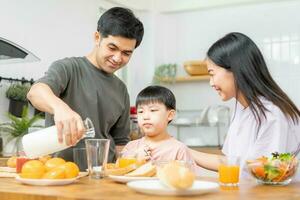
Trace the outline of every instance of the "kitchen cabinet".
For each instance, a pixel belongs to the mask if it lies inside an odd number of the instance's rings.
[[[176,83],[187,82],[204,81],[208,81],[210,77],[209,75],[203,75],[199,76],[183,76],[175,77],[174,81],[172,78],[163,78],[162,77],[161,82],[166,83],[171,83],[175,82]]]
[[[230,110],[227,106],[220,105],[210,106],[206,108],[199,110],[183,110],[177,109],[177,118],[169,125],[175,127],[176,131],[176,138],[181,141],[184,141],[182,134],[182,129],[195,129],[192,131],[197,132],[199,128],[203,128],[203,127],[211,129],[215,135],[213,138],[215,141],[210,142],[213,144],[208,144],[204,146],[216,146],[220,148],[223,144],[224,137],[226,133],[229,123],[230,118],[229,114]],[[189,137],[187,132],[185,136]],[[201,137],[197,133],[197,137]],[[200,145],[192,145],[194,146],[202,146]],[[187,144],[187,145],[192,146],[188,144]],[[200,139],[196,138],[194,139]]]

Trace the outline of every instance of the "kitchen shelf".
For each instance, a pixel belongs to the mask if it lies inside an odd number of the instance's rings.
[[[210,76],[208,75],[203,75],[201,76],[186,76],[176,77],[174,81],[173,79],[171,78],[163,78],[162,77],[161,82],[168,83],[172,83],[173,81],[176,83],[179,82],[188,82],[203,81],[209,80]]]

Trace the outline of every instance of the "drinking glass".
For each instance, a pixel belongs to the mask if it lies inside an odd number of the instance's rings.
[[[110,140],[106,139],[86,139],[85,142],[86,147],[87,161],[89,173],[91,178],[98,179],[103,178],[105,175],[105,169],[103,166],[107,165],[108,154],[109,150]]]
[[[237,157],[227,157],[226,159],[222,160],[220,165],[218,169],[219,175],[219,182],[221,186],[238,186],[239,180],[240,169],[239,165],[240,159]]]
[[[87,159],[86,148],[73,148],[73,156],[74,164],[75,162],[78,166],[81,172],[82,171],[86,171],[86,169],[88,169],[87,163]]]

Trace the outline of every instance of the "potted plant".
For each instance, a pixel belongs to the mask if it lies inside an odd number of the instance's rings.
[[[161,84],[163,82],[169,82],[173,83],[175,80],[175,79],[177,72],[177,65],[175,64],[163,64],[157,67],[156,67],[153,79],[153,83],[156,84]]]
[[[34,125],[37,121],[41,119],[40,115],[35,115],[31,117],[29,117],[29,110],[28,106],[24,106],[22,112],[21,117],[19,118],[7,112],[7,116],[10,121],[9,122],[1,123],[0,126],[0,135],[3,139],[4,140],[3,151],[3,155],[5,156],[9,156],[17,154],[18,152],[22,150],[20,146],[21,144],[20,142],[23,135],[27,134],[30,127],[35,127],[39,128],[44,127],[39,125]]]
[[[6,97],[10,100],[9,105],[9,113],[18,117],[21,117],[22,113],[23,107],[28,105],[28,101],[26,97],[27,94],[30,88],[30,84],[26,84],[14,83],[13,85],[12,83],[6,91]]]

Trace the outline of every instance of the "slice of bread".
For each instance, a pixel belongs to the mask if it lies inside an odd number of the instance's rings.
[[[135,170],[131,172],[124,175],[124,176],[133,177],[151,177],[155,175],[156,173],[156,167],[150,162],[148,162],[144,164],[139,167]]]
[[[128,173],[136,169],[137,169],[137,168],[136,164],[131,164],[133,165],[130,165],[126,167],[122,168],[114,167],[112,165],[108,165],[106,169],[105,170],[106,175],[116,175],[120,176]]]

